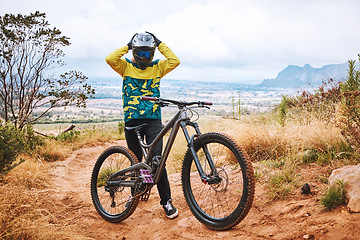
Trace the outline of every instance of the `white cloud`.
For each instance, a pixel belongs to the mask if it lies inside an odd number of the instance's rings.
[[[64,50],[72,64],[81,66],[88,75],[105,76],[114,76],[103,60],[109,52],[126,44],[134,33],[147,30],[152,32],[168,45],[181,59],[181,66],[168,76],[179,79],[232,79],[238,81],[257,80],[258,82],[266,78],[272,78],[289,64],[303,65],[307,63],[317,67],[327,64],[344,62],[349,58],[354,59],[359,52],[358,41],[360,34],[357,30],[360,19],[358,12],[360,1],[354,0],[337,1],[333,0],[298,0],[294,1],[280,0],[275,1],[257,0],[253,1],[235,0],[224,0],[220,1],[210,0],[157,0],[153,1],[141,0],[131,2],[111,0],[65,0],[58,2],[40,0],[5,2],[0,10],[1,15],[11,12],[27,14],[36,10],[47,13],[47,18],[51,24],[59,28],[65,35],[70,37],[72,45]]]

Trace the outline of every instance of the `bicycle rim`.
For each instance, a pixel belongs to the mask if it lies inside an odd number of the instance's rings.
[[[204,153],[204,149],[207,148],[210,154],[218,175],[221,181],[213,184],[206,184],[201,181],[199,174],[197,170],[191,153],[187,153],[184,161],[182,178],[183,182],[183,191],[188,204],[196,218],[208,227],[215,230],[223,230],[228,229],[236,225],[245,217],[251,206],[254,193],[254,178],[251,164],[236,144],[228,136],[218,133],[209,133],[201,136],[194,142],[194,146],[205,174],[210,177],[214,176]]]
[[[123,147],[111,147],[103,152],[98,159],[93,170],[91,182],[91,192],[94,205],[99,214],[106,220],[110,222],[118,222],[124,220],[132,214],[138,203],[139,197],[132,198],[132,190],[130,187],[126,187],[113,185],[109,186],[107,182],[111,174],[119,171],[132,165],[137,161],[135,156],[127,149]],[[112,180],[123,180],[127,177],[122,176]],[[127,180],[130,180],[130,175]]]

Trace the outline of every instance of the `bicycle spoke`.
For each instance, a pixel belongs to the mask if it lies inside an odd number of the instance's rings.
[[[220,230],[228,229],[239,223],[246,215],[251,207],[254,194],[254,180],[252,167],[246,156],[242,154],[238,146],[229,138],[225,135],[218,133],[207,133],[197,138],[194,142],[194,148],[199,162],[196,164],[191,150],[188,150],[184,159],[182,175],[183,187],[184,195],[190,207],[196,218],[211,229]],[[205,184],[200,177],[196,165],[201,167],[205,177],[209,179]]]
[[[206,144],[208,150],[217,169],[217,171],[222,180],[219,184],[205,185],[200,181],[196,182],[192,179],[190,180],[194,197],[200,208],[207,214],[212,217],[217,218],[225,217],[233,212],[238,205],[242,194],[242,176],[241,169],[231,170],[231,168],[237,169],[232,162],[235,158],[231,152],[224,145],[217,143]],[[198,155],[204,171],[206,175],[211,176],[211,170],[209,164],[205,158],[205,154],[200,150]],[[232,179],[227,179],[227,176],[232,176]],[[194,178],[198,179],[197,173]],[[192,169],[196,169],[194,166]]]
[[[112,183],[113,181],[128,180],[134,176],[125,175],[114,177],[110,177],[115,173],[129,167],[135,163],[136,159],[129,150],[123,147],[113,147],[106,150],[99,158],[94,168],[91,183],[91,187],[93,202],[100,215],[108,221],[113,222],[117,222],[125,219],[131,215],[138,203],[138,198],[132,198],[132,188],[122,186]],[[130,204],[126,204],[131,200]]]

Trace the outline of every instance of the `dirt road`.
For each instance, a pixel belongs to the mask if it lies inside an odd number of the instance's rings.
[[[59,224],[68,225],[75,225],[78,232],[90,239],[202,239],[360,239],[360,214],[350,214],[344,207],[331,212],[324,212],[318,202],[319,192],[309,196],[304,196],[299,192],[284,200],[266,203],[266,193],[264,187],[260,184],[256,185],[255,201],[252,208],[246,218],[234,228],[228,231],[219,232],[210,230],[197,221],[186,204],[182,191],[180,174],[173,174],[169,176],[174,204],[179,210],[180,214],[176,219],[168,220],[159,204],[157,189],[153,187],[149,202],[141,202],[133,214],[123,222],[115,224],[104,221],[97,213],[92,204],[90,192],[90,180],[92,168],[97,158],[102,151],[115,144],[120,145],[125,142],[107,143],[100,146],[81,149],[75,152],[64,161],[51,163],[53,174],[53,183],[52,196],[55,200],[54,205],[50,210]],[[316,189],[318,183],[314,182],[310,184]]]

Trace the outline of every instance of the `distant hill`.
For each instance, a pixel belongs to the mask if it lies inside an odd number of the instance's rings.
[[[338,64],[326,65],[320,68],[314,68],[308,64],[306,64],[302,67],[294,65],[290,65],[280,72],[276,78],[272,79],[266,79],[258,85],[264,87],[272,87],[291,88],[295,88],[308,87],[309,84],[314,87],[320,86],[323,80],[326,80],[331,78],[335,80],[343,80],[347,75],[348,64],[344,63],[342,64]]]

